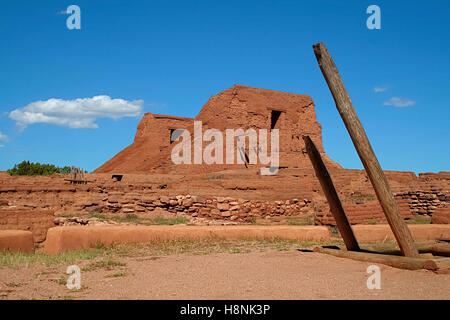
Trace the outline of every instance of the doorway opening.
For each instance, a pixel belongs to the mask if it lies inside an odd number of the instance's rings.
[[[184,131],[183,129],[170,129],[169,140],[171,145],[174,141],[175,141],[181,136]]]
[[[282,112],[280,111],[275,110],[271,110],[271,129],[279,128],[279,119],[281,115]]]

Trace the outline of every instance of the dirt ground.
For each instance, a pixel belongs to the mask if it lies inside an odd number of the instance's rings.
[[[61,264],[48,267],[38,264],[16,269],[5,267],[0,268],[0,299],[450,299],[450,274],[436,274],[430,271],[407,271],[381,265],[381,289],[368,290],[366,283],[368,278],[367,268],[371,263],[359,262],[311,252],[301,252],[292,247],[285,251],[271,249],[260,251],[240,252],[232,253],[228,252],[205,254],[194,253],[147,256],[121,257],[102,264],[89,261],[80,261],[82,288],[75,291],[67,289],[66,282],[68,276],[65,272],[68,265]]]

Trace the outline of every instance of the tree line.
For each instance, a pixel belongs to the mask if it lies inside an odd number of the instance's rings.
[[[28,161],[24,161],[16,165],[12,168],[7,170],[10,175],[17,176],[21,175],[30,176],[42,175],[45,176],[50,176],[56,173],[67,174],[71,173],[71,166],[58,167],[52,164],[40,164],[39,162],[35,163]],[[87,173],[87,171],[84,172]]]

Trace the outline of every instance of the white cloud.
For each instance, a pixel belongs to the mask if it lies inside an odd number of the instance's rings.
[[[388,87],[387,87],[378,86],[374,87],[374,92],[379,93],[379,92],[383,92],[388,90]]]
[[[8,137],[4,134],[1,132],[0,133],[0,142],[6,142],[8,139]],[[2,144],[0,144],[0,148],[3,147],[5,146]]]
[[[412,106],[416,104],[416,101],[410,100],[405,98],[395,97],[391,97],[389,100],[384,102],[383,104],[387,106],[402,107],[407,107]]]
[[[8,137],[4,134],[1,132],[0,133],[0,141],[7,141],[8,139]]]
[[[121,99],[111,99],[109,96],[103,95],[88,98],[80,98],[73,100],[65,100],[52,98],[46,101],[39,101],[33,102],[24,107],[13,110],[9,113],[9,117],[17,122],[15,123],[23,129],[28,125],[36,123],[46,123],[75,128],[99,128],[95,121],[98,118],[107,118],[118,119],[124,117],[135,117],[140,115],[142,111],[143,100],[128,101]]]

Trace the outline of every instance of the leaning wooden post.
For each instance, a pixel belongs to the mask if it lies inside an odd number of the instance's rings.
[[[337,226],[346,246],[347,250],[355,251],[359,251],[359,246],[353,232],[335,188],[330,175],[315,145],[309,136],[303,136],[303,140],[305,141],[306,149],[316,174],[329,205]]]
[[[413,257],[418,257],[419,255],[412,236],[400,213],[398,205],[394,198],[392,191],[378,161],[357,115],[337,69],[327,49],[323,43],[313,45],[314,52],[320,67],[335,101],[336,106],[345,125],[372,184],[375,190],[375,192],[395,237],[404,256]]]

